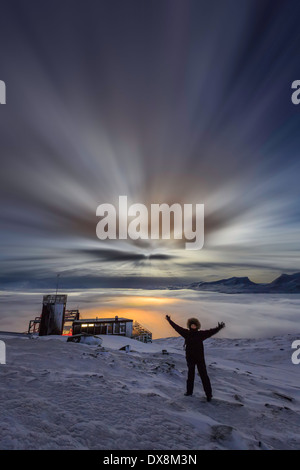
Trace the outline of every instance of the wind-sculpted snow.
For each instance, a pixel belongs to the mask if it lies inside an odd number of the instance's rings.
[[[156,340],[151,344],[143,344],[127,338],[102,336],[103,341],[101,346],[67,342],[65,337],[49,337],[32,339],[4,336],[7,352],[7,364],[0,366],[1,419],[0,438],[0,449],[145,449],[149,450],[172,449],[297,449],[300,445],[300,399],[299,376],[300,367],[291,363],[291,342],[300,336],[286,335],[260,340],[214,338],[206,341],[206,361],[213,388],[214,399],[209,403],[205,401],[200,379],[196,376],[194,397],[185,397],[186,366],[182,338],[175,337]],[[127,344],[131,345],[131,352],[118,349]],[[169,354],[162,354],[164,348]]]

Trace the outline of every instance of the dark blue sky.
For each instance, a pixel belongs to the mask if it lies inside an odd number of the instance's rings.
[[[300,77],[300,1],[228,0],[201,1],[178,0],[18,1],[1,1],[0,22],[0,77],[7,85],[7,105],[0,106],[1,286],[45,285],[60,271],[68,287],[148,285],[182,281],[248,275],[255,281],[271,280],[280,273],[299,271],[300,217],[299,205],[300,135],[300,108],[291,103],[291,83]],[[103,202],[116,203],[119,195],[127,195],[131,202],[150,203],[205,203],[205,244],[203,250],[188,252],[171,241],[99,241],[96,236],[96,207]]]

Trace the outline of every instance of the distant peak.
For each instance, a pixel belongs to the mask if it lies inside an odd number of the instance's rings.
[[[248,284],[246,285],[255,284],[249,279],[250,278],[246,276],[244,277],[233,277],[226,279],[223,280],[224,283],[231,284],[235,284],[233,285],[240,284]]]
[[[256,285],[246,276],[244,277],[234,277],[208,282],[200,282],[201,285],[235,285],[233,286],[240,285]],[[195,282],[194,285],[196,284]]]
[[[300,280],[300,272],[296,272],[298,273],[288,274],[284,273],[275,279],[274,280],[271,284],[279,284],[286,283],[291,281]]]

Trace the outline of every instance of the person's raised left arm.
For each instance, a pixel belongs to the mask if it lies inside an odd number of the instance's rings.
[[[225,323],[223,322],[219,323],[218,322],[218,326],[214,328],[207,330],[202,331],[202,339],[204,340],[216,334],[222,329],[225,327]]]

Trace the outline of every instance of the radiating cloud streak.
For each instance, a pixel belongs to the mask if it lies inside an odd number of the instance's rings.
[[[29,3],[18,1],[5,1],[1,3],[0,38],[1,78],[7,83],[7,104],[0,108],[0,135],[1,167],[0,182],[1,214],[2,280],[42,282],[60,272],[84,286],[106,279],[106,284],[138,279],[159,279],[185,281],[241,272],[246,265],[259,280],[268,280],[282,270],[299,270],[300,227],[299,188],[300,109],[290,103],[290,83],[300,77],[297,48],[300,38],[298,24],[299,2],[245,0],[181,1],[140,2],[134,0],[109,2],[89,1],[39,2],[34,0]],[[202,251],[189,253],[172,241],[115,241],[108,245],[96,239],[96,206],[105,202],[116,204],[121,194],[127,195],[130,203],[205,203],[205,245]]]

